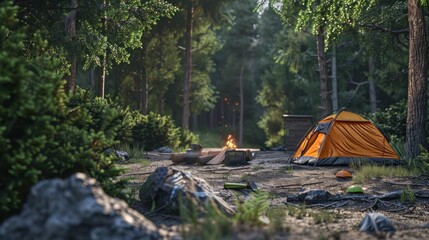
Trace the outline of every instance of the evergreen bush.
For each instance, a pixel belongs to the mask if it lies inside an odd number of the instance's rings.
[[[25,28],[18,25],[17,14],[17,9],[10,0],[0,3],[0,159],[0,221],[19,211],[32,185],[43,179],[58,177],[66,177],[77,171],[86,173],[99,181],[107,193],[116,196],[121,195],[121,181],[114,183],[115,177],[119,175],[120,171],[113,162],[115,156],[104,154],[104,150],[116,143],[129,137],[124,129],[132,130],[130,124],[122,119],[131,119],[128,113],[119,111],[119,107],[106,104],[105,100],[86,98],[84,93],[78,93],[74,96],[67,97],[64,92],[64,82],[59,71],[59,62],[50,56],[48,45],[38,34],[29,37]]]
[[[138,113],[134,113],[135,125],[133,129],[133,134],[134,144],[141,146],[146,150],[153,150],[163,146],[169,146],[173,148],[177,148],[180,144],[180,128],[176,127],[173,120],[167,116],[162,116],[156,113],[151,112],[147,115],[142,115]]]

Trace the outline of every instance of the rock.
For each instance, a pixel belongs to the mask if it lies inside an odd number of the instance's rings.
[[[391,237],[395,232],[395,228],[388,218],[383,215],[384,214],[376,213],[367,213],[361,223],[359,231],[364,232],[366,232],[377,237],[378,238],[382,238],[383,240],[387,236]]]
[[[127,152],[125,151],[116,150],[111,148],[109,148],[105,150],[105,154],[111,154],[112,152],[119,158],[123,161],[128,161],[130,158]]]
[[[111,240],[134,239],[158,239],[162,238],[156,226],[139,213],[132,209],[123,201],[106,195],[101,187],[97,184],[96,180],[88,177],[82,173],[78,173],[64,180],[60,179],[44,180],[33,186],[30,193],[26,204],[24,205],[21,213],[6,220],[0,227],[0,239],[12,239],[29,240],[36,239],[40,240],[57,239],[81,239],[102,240],[107,239]]]
[[[115,155],[120,158],[124,161],[128,161],[130,158],[127,152],[125,151],[123,151],[115,150]]]
[[[170,167],[159,167],[147,179],[140,189],[140,199],[144,207],[148,208],[152,207],[154,202],[156,209],[163,209],[171,213],[179,214],[181,208],[187,210],[193,209],[203,214],[207,211],[208,205],[217,211],[221,211],[227,214],[231,215],[235,212],[230,205],[221,198],[217,196],[212,188],[205,180],[192,176],[190,173]]]
[[[190,150],[198,151],[202,151],[203,147],[201,144],[190,144]]]
[[[173,152],[172,148],[171,148],[167,146],[162,146],[164,147],[161,147],[155,150],[158,152],[163,153],[173,153]]]
[[[328,201],[331,196],[332,196],[328,191],[320,189],[310,189],[312,190],[307,190],[297,195],[294,195],[288,196],[288,201],[293,202],[305,202],[306,204],[310,204],[319,203],[324,201]]]

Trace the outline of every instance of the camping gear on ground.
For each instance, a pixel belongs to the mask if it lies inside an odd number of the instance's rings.
[[[357,114],[342,109],[336,113],[324,118],[314,125],[302,139],[298,146],[296,151],[291,160],[292,163],[303,164],[326,165],[347,165],[354,161],[368,161],[373,163],[388,164],[400,164],[400,158],[391,145],[383,133],[369,120]]]
[[[348,187],[346,191],[348,193],[363,193],[363,190],[361,186],[357,185],[352,185]]]
[[[225,165],[243,165],[247,164],[246,157],[247,154],[246,151],[231,150],[227,150],[225,153],[225,157],[224,162]]]
[[[247,183],[241,183],[225,182],[224,184],[224,188],[227,189],[250,189],[255,192],[259,189],[254,181],[247,181]]]
[[[334,175],[338,178],[352,178],[352,175],[350,171],[346,170],[343,170],[345,169],[339,171]]]
[[[212,188],[205,180],[192,176],[190,173],[170,167],[159,167],[150,175],[144,184],[140,187],[140,199],[144,207],[150,208],[155,207],[154,211],[161,210],[167,210],[170,212],[178,214],[180,213],[180,209],[192,211],[194,209],[201,213],[205,213],[208,206],[213,207],[214,210],[223,212],[230,215],[234,213],[234,211],[228,203],[221,198],[217,196]]]
[[[295,195],[296,194],[288,195],[287,197],[287,201],[290,202],[303,202],[307,204],[320,203],[318,202],[328,201],[334,196],[329,192],[325,190],[321,189],[310,189],[299,193]]]
[[[367,213],[364,218],[360,224],[360,227],[359,231],[364,232],[370,233],[378,238],[382,238],[383,239],[387,236],[391,237],[395,232],[395,228],[388,218],[383,215],[384,214],[376,213]]]

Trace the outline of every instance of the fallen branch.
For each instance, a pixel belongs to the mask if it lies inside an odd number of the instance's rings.
[[[389,212],[405,212],[403,211],[409,212],[410,209],[408,207],[401,204],[398,204],[381,200],[378,198],[376,198],[373,203],[369,206],[361,210],[361,212],[369,210],[372,212],[382,207],[383,206],[385,207],[384,211]]]
[[[121,176],[129,176],[144,175],[148,175],[153,173],[155,172],[144,172],[142,173],[136,173],[124,174]]]
[[[294,184],[280,185],[274,186],[272,187],[280,188],[295,187],[302,187],[312,185],[323,183],[325,182],[323,181],[318,181],[316,182],[312,182],[303,184],[299,183]]]
[[[249,169],[250,167],[251,166],[247,166],[245,167],[229,168],[210,169],[206,170],[202,170],[201,172],[209,172],[213,173],[218,174],[228,173],[235,170],[240,170]]]
[[[330,207],[334,207],[335,208],[344,206],[350,202],[348,201],[344,201],[346,202],[336,202],[328,204],[318,204],[306,205],[309,207],[321,207],[322,209]]]
[[[404,183],[397,183],[385,181],[384,182],[392,185],[407,186],[429,186],[426,184],[420,184]]]

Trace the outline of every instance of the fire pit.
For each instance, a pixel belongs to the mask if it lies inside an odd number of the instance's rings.
[[[225,157],[224,164],[227,165],[243,165],[247,164],[247,162],[246,158],[247,152],[242,150],[237,150],[233,149],[231,150],[227,150],[225,153]]]

